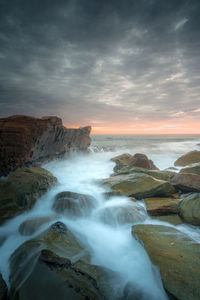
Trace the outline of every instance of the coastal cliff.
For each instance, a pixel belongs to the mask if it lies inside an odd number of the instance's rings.
[[[68,152],[73,151],[87,151],[91,141],[89,134],[91,130],[90,126],[73,129],[64,127],[61,119],[55,116],[47,116],[39,118],[21,115],[16,115],[6,118],[0,118],[0,176],[4,176],[19,167],[26,166],[36,166],[56,158],[59,158],[63,156]]]

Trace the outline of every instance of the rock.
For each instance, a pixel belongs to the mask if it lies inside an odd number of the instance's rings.
[[[200,164],[194,164],[196,165],[189,166],[181,169],[179,173],[190,173],[200,175]]]
[[[199,283],[200,273],[200,245],[183,233],[171,227],[164,226],[143,224],[144,225],[136,225],[132,227],[132,234],[137,236],[144,244],[144,246],[150,257],[153,263],[159,267],[162,279],[165,287],[167,291],[176,297],[181,300],[200,300],[200,287]]]
[[[12,254],[10,266],[11,266],[10,285],[11,283],[10,299],[18,300],[42,300],[46,299],[51,300],[60,299],[58,300],[73,299],[81,300],[83,299],[100,300],[107,299],[118,299],[113,296],[112,288],[109,285],[109,275],[115,276],[114,272],[102,267],[89,264],[87,258],[85,258],[85,251],[74,236],[63,223],[57,222],[48,230],[34,239],[27,241],[22,245]]]
[[[19,227],[19,232],[23,235],[30,235],[34,234],[37,230],[39,230],[42,225],[49,223],[52,219],[51,217],[45,216],[43,217],[37,217],[30,219],[27,220],[22,223],[21,224]]]
[[[130,165],[133,166],[139,167],[151,170],[158,170],[158,168],[154,165],[153,161],[148,159],[148,158],[145,154],[137,153],[131,158]]]
[[[64,127],[60,118],[53,116],[38,118],[20,115],[0,119],[0,176],[5,175],[19,167],[26,166],[35,166],[40,164],[62,156],[67,152],[76,150],[87,151],[88,147],[90,144],[90,138],[89,136],[91,127],[87,127],[76,129],[69,129]]]
[[[163,197],[167,197],[174,193],[175,193],[175,188],[168,182],[161,180],[156,179],[148,175],[141,173],[132,173],[134,174],[117,175],[104,180],[103,183],[111,187],[111,189],[115,191],[119,191],[125,196],[134,197],[138,199],[142,199],[143,198],[159,196]]]
[[[163,170],[150,170],[143,168],[138,167],[134,167],[128,166],[129,167],[124,167],[116,171],[117,172],[112,175],[113,176],[125,174],[139,173],[143,173],[151,176],[157,179],[168,181],[172,175],[176,174],[175,172]]]
[[[183,224],[183,222],[181,218],[180,219],[179,215],[175,214],[171,214],[171,215],[153,216],[153,219],[161,221],[170,223],[171,224],[176,226],[177,225]]]
[[[128,153],[124,153],[124,154],[117,156],[113,158],[111,158],[111,161],[115,162],[118,167],[120,167],[125,166],[129,164],[132,157],[132,155]]]
[[[173,214],[177,214],[179,211],[179,205],[181,201],[177,199],[169,198],[160,198],[156,197],[158,198],[145,198],[144,201],[146,205],[147,212],[152,216],[156,216]]]
[[[44,169],[39,167],[35,167],[33,168],[24,168],[18,169],[12,174],[8,178],[4,179],[1,185],[0,202],[0,224],[2,224],[6,221],[33,207],[37,199],[43,195],[46,191],[58,181],[51,173]]]
[[[200,175],[185,173],[181,174],[180,173],[173,175],[170,179],[170,183],[177,188],[185,192],[196,192],[200,191]]]
[[[7,286],[4,280],[3,279],[1,273],[0,276],[0,300],[7,300],[7,293],[8,291]]]
[[[176,160],[174,164],[176,166],[186,166],[191,164],[200,162],[200,151],[195,151],[197,150],[193,151],[187,153]]]
[[[144,208],[133,204],[123,203],[125,204],[123,204],[108,206],[96,211],[95,215],[95,219],[97,219],[108,225],[114,225],[114,226],[126,224],[132,224],[140,222],[143,222],[146,218],[146,212]]]
[[[183,199],[180,204],[180,215],[181,217],[184,221],[193,225],[197,225],[200,226],[200,193],[191,193],[193,194],[186,195]]]
[[[53,209],[58,213],[60,213],[66,215],[70,217],[75,217],[86,216],[95,206],[96,201],[95,198],[89,195],[82,194],[66,191],[67,192],[62,192],[56,195],[55,200],[53,205]]]

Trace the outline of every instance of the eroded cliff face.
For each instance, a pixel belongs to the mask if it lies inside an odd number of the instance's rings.
[[[33,166],[64,156],[67,152],[74,151],[87,151],[91,141],[90,136],[91,127],[89,126],[76,129],[71,129],[64,127],[60,118],[53,116],[49,116],[38,118],[20,115],[16,115],[6,118],[0,119],[0,176],[5,175],[19,167],[26,166]]]

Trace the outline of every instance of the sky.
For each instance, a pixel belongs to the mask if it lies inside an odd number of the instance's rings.
[[[178,134],[200,133],[200,0],[62,0],[36,0],[32,1],[22,0],[0,0],[0,118],[15,114],[23,114],[39,117],[45,115],[56,115],[62,118],[64,124],[68,127],[91,125],[94,133],[155,134],[167,133]]]

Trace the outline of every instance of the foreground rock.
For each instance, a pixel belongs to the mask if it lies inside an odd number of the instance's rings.
[[[153,225],[136,225],[132,227],[132,232],[134,236],[137,235],[142,241],[153,263],[159,267],[162,279],[166,290],[180,300],[200,300],[200,287],[199,283],[200,273],[200,244],[198,244],[184,234],[173,228],[165,226]]]
[[[52,220],[51,217],[45,216],[43,217],[37,217],[29,219],[25,221],[19,226],[19,230],[20,234],[24,235],[24,236],[28,235],[32,235],[33,234],[38,230],[45,224],[49,223]]]
[[[22,245],[15,251],[11,257],[11,270],[10,281],[11,285],[10,298],[14,300],[42,300],[46,299],[50,300],[83,299],[116,299],[108,283],[108,270],[88,263],[88,259],[86,253],[83,248],[74,236],[63,223],[57,222],[51,226],[48,230],[34,239],[30,240]]]
[[[34,166],[62,156],[67,152],[76,150],[87,151],[88,147],[90,144],[90,138],[89,136],[91,127],[87,127],[76,129],[69,129],[64,127],[60,118],[53,116],[38,118],[20,115],[0,119],[0,176],[5,175],[19,167],[25,166]]]
[[[62,192],[56,195],[55,200],[53,205],[53,209],[58,213],[61,213],[69,217],[75,217],[86,216],[95,206],[96,201],[95,198],[89,195],[82,194],[66,191],[67,192]]]
[[[180,215],[181,217],[184,221],[193,225],[199,225],[200,227],[200,193],[191,193],[193,194],[186,195],[183,199],[180,204]]]
[[[147,212],[152,216],[159,216],[173,214],[177,214],[179,211],[179,205],[181,201],[177,199],[171,198],[162,198],[156,197],[158,198],[145,198],[144,201],[146,205]]]
[[[191,173],[193,174],[200,175],[200,164],[194,164],[196,165],[189,166],[181,169],[179,173]]]
[[[175,188],[168,182],[161,180],[156,179],[148,175],[141,173],[137,173],[135,174],[134,174],[117,175],[104,180],[104,184],[106,184],[111,187],[112,190],[121,192],[121,194],[126,196],[133,197],[140,199],[150,197],[160,196],[163,197],[167,197],[175,193]]]
[[[170,179],[170,183],[177,188],[184,192],[196,192],[200,191],[200,175],[192,174],[185,174],[187,173],[179,174],[181,173],[173,175]]]
[[[51,173],[44,169],[39,167],[34,168],[26,168],[18,169],[10,176],[6,179],[1,180],[0,187],[1,192],[0,195],[0,224],[1,224],[8,220],[33,207],[37,199],[47,192],[48,189],[58,181]]]
[[[174,164],[176,166],[187,166],[187,165],[200,162],[200,151],[192,151],[190,152],[189,152],[177,159]]]
[[[0,300],[7,300],[7,286],[4,280],[3,279],[1,273],[0,276]]]

